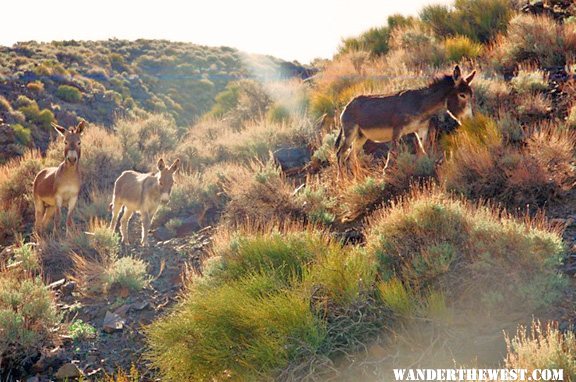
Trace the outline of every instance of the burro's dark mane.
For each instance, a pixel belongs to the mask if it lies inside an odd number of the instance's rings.
[[[437,90],[441,88],[449,88],[453,87],[455,83],[451,75],[445,74],[437,76],[431,80],[428,84],[419,88],[413,89],[402,90],[392,94],[386,95],[380,95],[383,96],[400,96],[404,94],[413,93],[425,93],[432,90]]]

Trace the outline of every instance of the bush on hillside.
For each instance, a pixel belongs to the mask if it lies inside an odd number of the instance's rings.
[[[416,192],[370,218],[366,239],[368,252],[378,258],[380,270],[385,280],[397,276],[405,286],[420,294],[426,294],[430,289],[443,292],[452,305],[477,309],[507,309],[497,302],[506,301],[507,308],[514,309],[522,307],[526,309],[540,308],[552,304],[560,297],[566,281],[557,271],[564,252],[562,239],[558,232],[550,230],[538,222],[520,222],[493,208],[477,205],[447,195],[433,188]]]
[[[52,344],[55,334],[54,330],[60,321],[53,295],[39,278],[29,277],[22,274],[17,274],[4,270],[0,274],[0,334],[0,356],[2,369],[20,371],[23,361],[30,357],[36,357],[42,349]]]
[[[446,182],[448,190],[455,191],[473,199],[492,200],[499,202],[510,208],[538,207],[559,197],[568,190],[575,174],[571,164],[576,143],[575,138],[571,133],[545,126],[536,129],[526,140],[526,147],[518,148],[507,145],[497,122],[478,114],[474,119],[466,120],[454,136],[447,140],[444,147],[448,150],[450,156],[440,171],[440,179]]]
[[[78,103],[82,101],[83,96],[79,89],[73,86],[67,85],[60,85],[56,92],[56,96],[62,100],[66,102],[73,103]]]
[[[486,43],[494,39],[498,34],[506,32],[510,18],[513,16],[513,10],[508,0],[456,0],[453,9],[443,5],[431,5],[424,7],[420,13],[420,19],[432,28],[436,34],[442,37],[453,37],[458,35],[465,36],[477,42]]]
[[[283,375],[298,379],[320,366],[319,357],[336,354],[341,350],[352,350],[368,336],[377,332],[385,321],[384,312],[378,305],[370,288],[371,280],[375,277],[373,263],[365,256],[349,253],[317,232],[293,226],[281,231],[269,228],[260,233],[244,228],[237,232],[221,231],[215,240],[213,261],[204,278],[192,283],[181,304],[169,315],[153,324],[147,332],[151,347],[150,357],[167,380],[209,380],[225,375],[235,379],[273,378]]]

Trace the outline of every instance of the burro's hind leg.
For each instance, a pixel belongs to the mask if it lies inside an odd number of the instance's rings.
[[[120,213],[121,210],[123,206],[123,204],[118,201],[114,200],[112,203],[112,215],[111,222],[109,227],[111,231],[115,231],[117,226]]]
[[[128,225],[129,221],[132,217],[134,212],[134,210],[130,210],[126,205],[120,224],[120,230],[122,239],[122,243],[129,246],[128,229]]]
[[[141,217],[142,228],[141,239],[141,245],[143,246],[147,246],[147,238],[148,232],[150,228],[151,222],[151,214],[148,212],[142,212]]]

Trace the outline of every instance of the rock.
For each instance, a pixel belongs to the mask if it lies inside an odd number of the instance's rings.
[[[306,146],[302,147],[282,148],[275,151],[273,154],[274,159],[279,163],[283,171],[288,171],[298,169],[302,167],[307,164],[311,160],[311,156],[310,152]]]
[[[147,301],[142,301],[144,302],[136,303],[132,304],[132,308],[139,311],[148,308],[150,305],[151,304]]]
[[[153,236],[159,241],[166,241],[174,237],[174,236],[173,232],[165,227],[161,226],[162,227],[159,227],[153,231]]]
[[[27,377],[26,382],[40,382],[40,380],[38,376],[33,376],[28,378]]]
[[[86,363],[90,365],[94,365],[99,361],[99,357],[98,357],[94,355],[90,355],[86,357]]]
[[[55,290],[61,287],[65,283],[65,279],[61,279],[54,282],[53,282],[46,287],[51,290]]]
[[[103,330],[107,333],[112,333],[116,331],[121,331],[124,327],[125,321],[123,318],[116,314],[109,311],[107,311],[104,319],[103,326]]]
[[[192,215],[182,220],[182,221],[181,225],[176,228],[176,235],[179,236],[184,236],[196,231],[200,229],[201,225],[196,215]]]
[[[114,315],[115,314],[122,317],[126,317],[127,314],[131,307],[131,304],[126,304],[121,306],[114,311]]]
[[[67,363],[60,367],[55,375],[56,379],[64,380],[74,378],[78,378],[82,376],[83,374],[82,372],[75,364],[71,363]]]

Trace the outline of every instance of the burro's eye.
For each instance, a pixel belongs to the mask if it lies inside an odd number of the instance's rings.
[[[462,99],[466,99],[467,98],[467,94],[465,93],[460,93],[459,92],[458,97]]]

